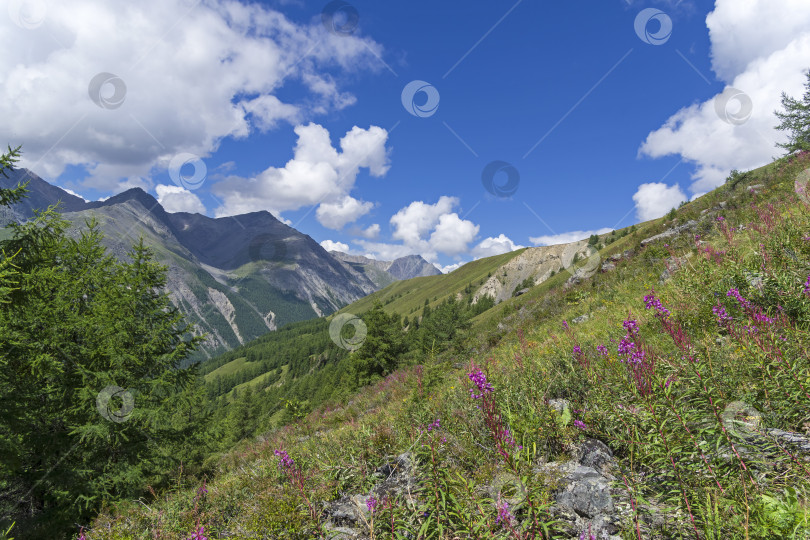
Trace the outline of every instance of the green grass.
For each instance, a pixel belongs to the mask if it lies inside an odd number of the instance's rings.
[[[520,297],[508,300],[479,317],[475,338],[461,355],[442,355],[421,366],[407,366],[344,400],[327,404],[292,425],[266,432],[260,440],[245,441],[218,460],[204,500],[194,497],[202,479],[190,479],[150,501],[123,503],[98,517],[87,540],[138,537],[184,538],[202,524],[208,537],[255,538],[313,538],[323,531],[320,508],[344,494],[366,494],[379,480],[373,472],[391,456],[408,450],[416,455],[421,482],[414,507],[398,498],[360,528],[375,538],[526,538],[548,524],[553,538],[579,537],[579,532],[555,530],[544,504],[553,501],[551,486],[533,471],[539,461],[568,460],[570,450],[587,437],[606,442],[620,464],[614,493],[622,495],[621,538],[686,538],[806,538],[810,532],[808,466],[775,444],[767,445],[768,459],[757,459],[755,447],[722,426],[721,414],[734,401],[744,401],[762,413],[762,426],[796,432],[810,431],[810,298],[802,289],[810,269],[810,210],[794,200],[792,180],[810,161],[809,156],[797,163],[780,162],[750,173],[738,187],[724,186],[678,209],[679,224],[724,201],[728,207],[704,219],[698,232],[708,244],[697,245],[692,233],[641,248],[640,241],[671,226],[663,219],[639,225],[637,231],[603,249],[603,257],[632,248],[635,255],[567,290],[563,273]],[[427,299],[448,297],[476,280],[468,276],[438,287],[427,278],[383,291],[391,309],[405,315]],[[498,520],[497,494],[489,490],[504,475],[519,478],[526,492],[510,509],[522,519],[514,534]],[[470,399],[470,360],[485,373],[493,391],[480,400]],[[643,362],[634,365],[616,349],[623,336],[646,353]],[[669,281],[659,282],[669,255],[690,256]],[[644,304],[652,289],[671,315],[660,318]],[[567,419],[547,405],[555,397],[570,400],[572,413]],[[757,307],[748,311],[726,292],[736,288]],[[722,306],[734,317],[732,324],[719,323],[713,309]],[[590,320],[565,329],[561,323],[586,312]],[[281,468],[275,451],[286,451],[296,464]],[[628,320],[637,320],[638,335],[622,326]],[[744,189],[753,184],[766,185],[757,196]],[[762,288],[751,284],[749,277],[761,272]],[[504,438],[503,429],[508,426],[516,444]],[[431,432],[425,428],[439,418],[441,426]],[[274,420],[282,421],[284,411],[275,411]]]
[[[433,308],[446,299],[455,296],[462,291],[470,284],[477,288],[502,266],[525,250],[521,249],[509,253],[481,259],[468,263],[448,274],[415,278],[396,282],[341,309],[338,313],[352,313],[358,315],[368,311],[378,299],[387,313],[396,312],[403,316],[410,316],[423,308],[426,299]]]
[[[246,357],[240,357],[221,366],[207,374],[203,376],[207,383],[211,381],[216,377],[230,375],[239,371],[248,363]]]

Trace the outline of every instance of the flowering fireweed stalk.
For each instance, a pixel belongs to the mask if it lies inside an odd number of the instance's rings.
[[[310,498],[305,476],[298,465],[285,449],[276,449],[273,454],[278,458],[278,462],[277,466],[282,475],[297,492],[306,505],[309,511],[310,518],[320,527],[320,514],[314,505]]]

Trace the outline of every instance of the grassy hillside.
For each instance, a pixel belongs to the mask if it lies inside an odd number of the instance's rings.
[[[360,314],[369,310],[378,300],[389,314],[395,312],[404,316],[412,315],[423,308],[426,300],[432,307],[463,292],[468,285],[479,286],[496,270],[504,264],[525,250],[519,250],[509,253],[477,260],[469,263],[448,274],[423,277],[396,282],[341,309],[338,313],[347,313]]]
[[[333,400],[287,426],[245,441],[218,459],[212,477],[187,478],[149,502],[125,503],[99,516],[85,538],[185,538],[202,527],[208,538],[482,538],[613,538],[808,538],[810,530],[810,206],[795,196],[793,179],[810,164],[809,155],[782,161],[744,175],[681,208],[675,216],[643,224],[603,249],[601,259],[620,254],[610,268],[567,288],[565,273],[481,314],[465,347],[425,358],[417,365],[404,364],[391,375],[351,396]],[[453,285],[382,291],[381,300],[404,314],[434,297],[442,298],[487,275],[483,269],[475,276],[453,277]],[[644,246],[642,240],[694,219],[695,228]],[[603,460],[582,465],[586,450],[598,447],[597,440],[610,448]],[[573,480],[576,470],[592,475]]]

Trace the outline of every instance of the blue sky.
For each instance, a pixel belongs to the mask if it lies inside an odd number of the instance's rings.
[[[781,90],[799,93],[810,46],[810,8],[798,0],[732,2],[599,0],[491,2],[260,2],[146,1],[126,8],[92,0],[73,0],[58,4],[29,0],[11,9],[0,34],[0,85],[10,120],[0,131],[9,144],[23,144],[27,166],[45,178],[94,201],[137,185],[156,195],[169,211],[201,211],[213,217],[266,209],[325,245],[385,259],[418,252],[442,268],[514,248],[566,241],[653,217],[722,183],[729,170],[759,166],[777,154],[773,114]],[[481,173],[495,160],[511,171],[514,194],[499,197],[485,190]],[[432,92],[431,110],[415,115],[403,106],[403,91],[411,82]],[[419,91],[406,102],[422,108],[428,95]],[[508,176],[503,171],[494,177],[496,194]],[[332,10],[332,26],[323,22]]]

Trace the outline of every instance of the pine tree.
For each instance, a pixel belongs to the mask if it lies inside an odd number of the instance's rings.
[[[779,130],[787,132],[789,140],[785,143],[778,143],[777,146],[785,149],[789,154],[810,150],[810,69],[806,73],[805,93],[801,100],[794,99],[783,92],[781,100],[783,110],[774,112],[781,122],[777,127]]]
[[[130,262],[119,262],[105,252],[97,225],[92,221],[77,240],[66,235],[69,223],[50,208],[24,224],[11,224],[12,237],[0,245],[0,364],[0,481],[21,495],[20,505],[1,509],[24,519],[24,512],[35,513],[41,528],[29,536],[52,532],[91,514],[102,502],[140,495],[147,485],[159,485],[186,453],[201,444],[195,429],[202,420],[201,388],[193,385],[196,370],[179,368],[200,340],[189,336],[189,329],[164,292],[165,268],[153,262],[151,252],[141,242],[128,254]],[[0,192],[0,201],[9,204],[23,194],[18,190]],[[1,167],[16,157],[12,151],[0,159]]]

